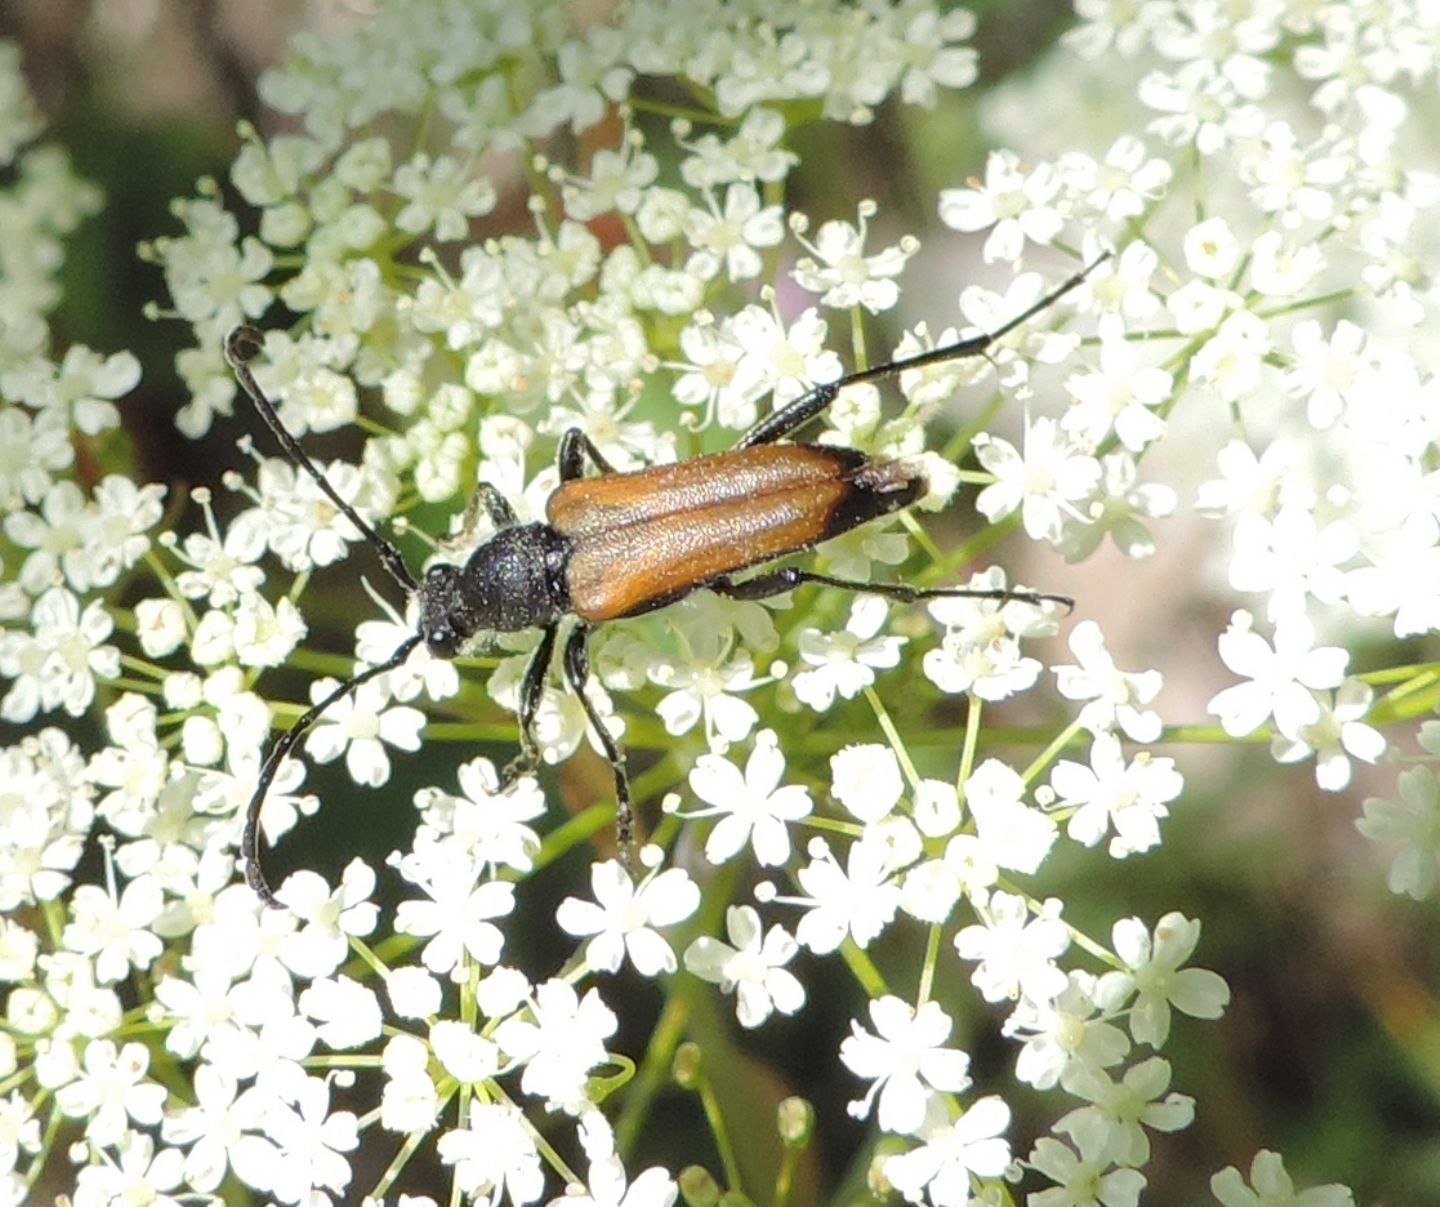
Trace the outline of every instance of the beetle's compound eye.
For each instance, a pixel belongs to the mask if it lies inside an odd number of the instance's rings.
[[[425,631],[425,639],[428,650],[433,656],[445,658],[455,657],[460,643],[459,635],[452,626],[445,624],[433,626]]]

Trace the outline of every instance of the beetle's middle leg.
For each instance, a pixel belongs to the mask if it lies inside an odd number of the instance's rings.
[[[622,858],[628,863],[633,839],[633,813],[624,753],[585,691],[589,676],[588,649],[589,626],[578,624],[568,637],[563,654],[563,664],[566,680],[577,696],[591,725],[598,735],[613,774],[617,801],[616,824],[617,840]]]
[[[459,530],[455,533],[440,539],[439,544],[447,548],[462,548],[472,544],[481,511],[485,512],[497,530],[512,527],[517,523],[517,518],[510,504],[496,487],[491,484],[483,482],[478,484],[468,504]]]
[[[806,584],[826,585],[858,593],[873,594],[907,603],[931,599],[956,597],[1001,600],[1014,600],[1034,604],[1053,602],[1072,610],[1075,601],[1067,596],[1004,588],[988,589],[960,588],[919,588],[900,583],[877,583],[843,579],[791,566],[766,572],[738,581],[727,574],[705,585],[718,594],[737,600],[758,600],[782,593]]]
[[[560,480],[564,482],[583,477],[585,461],[587,457],[601,474],[610,474],[616,472],[584,431],[578,428],[570,428],[561,437],[557,459]]]

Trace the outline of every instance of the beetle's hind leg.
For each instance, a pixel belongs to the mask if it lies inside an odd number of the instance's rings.
[[[591,725],[598,735],[613,774],[617,801],[616,822],[617,841],[622,859],[629,864],[634,835],[634,820],[624,753],[585,691],[589,676],[588,649],[589,627],[580,623],[568,636],[563,655],[563,663],[566,680],[577,696]]]
[[[993,589],[953,588],[916,588],[906,584],[877,583],[843,579],[806,570],[799,567],[783,567],[738,581],[727,575],[706,584],[717,593],[736,600],[757,600],[780,594],[806,584],[824,585],[860,593],[877,595],[907,603],[939,598],[970,598],[1025,602],[1037,605],[1048,602],[1060,604],[1068,610],[1073,609],[1074,600],[1067,596],[1001,588]]]

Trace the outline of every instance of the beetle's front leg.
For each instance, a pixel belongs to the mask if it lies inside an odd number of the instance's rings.
[[[614,778],[617,802],[616,821],[617,842],[623,859],[628,865],[633,841],[633,813],[624,753],[585,691],[589,676],[588,651],[589,626],[578,624],[567,640],[563,656],[563,663],[566,680],[579,699],[589,721],[599,737]]]
[[[539,762],[539,751],[533,735],[533,726],[543,694],[557,633],[557,625],[551,625],[543,629],[541,639],[528,664],[520,687],[518,713],[521,753],[507,764],[502,773],[500,786],[502,791],[507,790],[523,776],[534,771]]]

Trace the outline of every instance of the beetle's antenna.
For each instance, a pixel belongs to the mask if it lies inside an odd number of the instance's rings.
[[[267,907],[283,908],[270,886],[261,864],[260,814],[269,787],[281,763],[298,742],[328,708],[373,678],[401,665],[422,638],[417,634],[406,639],[386,661],[363,671],[333,690],[298,718],[270,749],[258,775],[255,791],[247,807],[240,847],[247,883]]]
[[[264,341],[260,330],[248,325],[241,325],[232,330],[226,340],[224,354],[239,383],[290,459],[307,473],[327,496],[374,547],[385,569],[407,592],[414,593],[420,588],[397,547],[383,537],[344,500],[308,456],[292,433],[283,425],[273,404],[259,387],[248,365]]]
[[[902,371],[954,359],[961,359],[983,354],[987,348],[1053,305],[1068,293],[1080,286],[1095,269],[1112,256],[1108,250],[1077,272],[1055,289],[1037,301],[1020,314],[993,331],[959,340],[914,356],[890,362],[847,375],[834,384],[839,388],[895,375]]]
[[[895,376],[906,370],[946,361],[983,355],[995,342],[1048,308],[1082,283],[1093,270],[1111,256],[1107,251],[1021,313],[993,331],[965,338],[919,354],[850,373],[830,382],[818,385],[760,420],[743,435],[734,447],[742,449],[768,443],[792,435],[822,413],[846,387]]]

